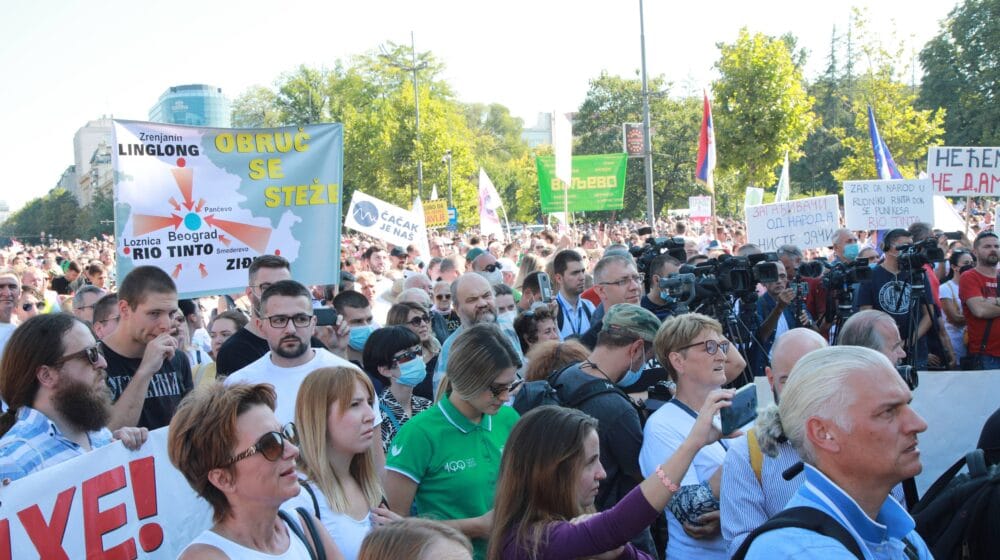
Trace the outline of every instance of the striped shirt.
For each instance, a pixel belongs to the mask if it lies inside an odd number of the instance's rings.
[[[21,407],[17,412],[16,422],[0,440],[0,480],[4,479],[17,480],[35,472],[83,454],[86,452],[81,446],[66,438],[49,418],[37,410],[30,407]],[[91,448],[95,449],[110,444],[113,439],[111,432],[105,427],[98,431],[88,433]]]

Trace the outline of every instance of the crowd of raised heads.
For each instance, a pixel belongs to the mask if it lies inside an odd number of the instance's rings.
[[[883,232],[834,230],[821,248],[755,242],[737,219],[708,222],[669,217],[651,226],[640,222],[580,223],[571,228],[517,227],[509,235],[437,234],[429,238],[429,254],[343,231],[338,276],[328,284],[305,285],[296,278],[295,265],[279,255],[260,255],[247,268],[246,284],[221,295],[189,299],[165,270],[141,265],[118,277],[113,239],[9,246],[0,250],[0,480],[46,476],[46,469],[117,441],[141,451],[152,430],[168,427],[168,459],[212,510],[212,522],[181,550],[179,558],[395,558],[460,559],[626,558],[835,557],[860,548],[866,558],[930,558],[928,544],[916,530],[905,488],[921,470],[919,436],[928,426],[910,405],[921,375],[929,370],[1000,370],[1000,330],[990,330],[1000,311],[996,282],[1000,246],[988,210],[969,207],[969,233],[942,232],[923,222]],[[767,520],[802,507],[829,518],[854,540]],[[999,412],[984,425],[979,446],[1000,448]],[[757,412],[755,380],[768,387],[774,404]]]

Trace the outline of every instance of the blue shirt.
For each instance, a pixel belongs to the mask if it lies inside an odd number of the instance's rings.
[[[458,327],[455,331],[451,333],[442,345],[433,377],[433,393],[436,397],[441,380],[446,375],[446,366],[450,348],[454,341],[464,330],[464,325]],[[518,337],[511,324],[507,321],[497,319],[496,324],[507,337],[522,363],[524,358],[521,349]],[[516,363],[514,367],[518,367]]]
[[[16,422],[0,440],[0,480],[5,479],[17,480],[32,473],[57,464],[80,455],[86,452],[81,446],[66,438],[49,418],[37,410],[30,407],[21,407],[17,412]],[[105,427],[98,431],[87,433],[92,450],[112,443],[113,438],[111,432]]]
[[[915,532],[915,522],[897,501],[887,496],[875,520],[871,519],[852,498],[813,466],[806,465],[804,482],[788,504],[788,508],[803,506],[818,509],[830,515],[848,530],[859,543],[865,558],[869,560],[906,560],[904,538],[914,546],[920,559],[932,560],[933,557],[921,537]],[[854,559],[853,555],[835,539],[809,530],[797,528],[784,528],[764,533],[753,542],[746,556],[747,560],[769,560],[775,558],[795,558]]]

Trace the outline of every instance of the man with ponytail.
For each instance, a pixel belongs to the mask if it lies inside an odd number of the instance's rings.
[[[146,428],[125,427],[111,433],[106,426],[112,411],[111,393],[106,383],[106,362],[95,337],[87,324],[69,314],[56,313],[38,315],[27,320],[12,334],[0,364],[0,393],[10,407],[0,418],[0,481],[10,482],[110,443],[118,438],[130,449],[138,449],[148,437]]]

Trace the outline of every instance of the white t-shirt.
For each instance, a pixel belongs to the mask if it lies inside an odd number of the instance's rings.
[[[9,323],[0,323],[0,357],[2,357],[4,349],[8,340],[16,328],[16,325]]]
[[[224,383],[229,386],[235,383],[267,383],[275,386],[276,396],[275,414],[282,425],[294,421],[295,403],[299,388],[306,377],[317,369],[325,367],[347,367],[358,369],[356,365],[322,348],[314,348],[315,355],[311,360],[299,366],[285,368],[275,365],[271,360],[271,352],[267,353],[256,361],[227,377]],[[377,394],[373,406],[375,418],[374,425],[379,426],[382,420]]]
[[[331,510],[328,501],[317,485],[307,482],[312,490],[319,508],[319,519],[330,534],[334,541],[346,560],[356,560],[363,540],[372,527],[370,511],[362,520],[356,520],[345,514]],[[303,488],[298,495],[282,504],[281,508],[291,513],[299,506],[311,513],[316,513],[312,498],[307,490]]]
[[[644,436],[639,458],[642,475],[648,477],[678,449],[694,426],[696,418],[675,404],[668,402],[651,415],[644,428]],[[673,559],[724,560],[729,559],[725,541],[721,536],[705,540],[694,539],[685,533],[681,524],[668,508],[666,512],[669,536],[665,557]],[[708,481],[715,472],[724,462],[726,451],[722,444],[717,442],[702,448],[696,455],[691,465],[681,481],[673,481],[680,486],[693,485]]]

